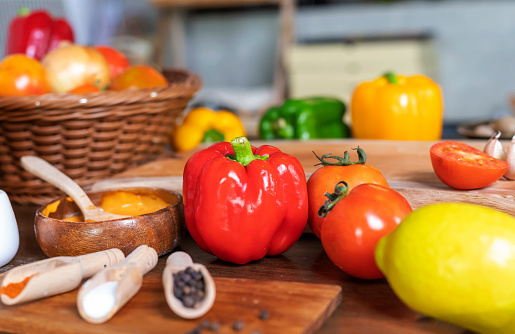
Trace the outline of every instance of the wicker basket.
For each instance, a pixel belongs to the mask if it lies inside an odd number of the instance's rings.
[[[24,170],[20,164],[20,157],[27,155],[36,155],[46,160],[58,168],[82,186],[86,188],[95,182],[155,158],[164,151],[175,119],[186,107],[188,102],[201,87],[201,79],[195,74],[182,70],[167,70],[163,72],[171,84],[155,89],[128,90],[119,92],[111,91],[81,95],[61,94],[48,94],[39,96],[17,97],[0,97],[0,189],[6,191],[12,201],[24,204],[43,204],[62,194],[60,190]]]

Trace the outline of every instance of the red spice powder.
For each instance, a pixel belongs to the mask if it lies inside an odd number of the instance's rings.
[[[20,282],[14,282],[2,287],[0,290],[0,294],[4,294],[8,296],[8,297],[12,299],[18,296],[25,287],[28,282],[32,277],[36,275],[37,274],[33,274],[33,275],[28,276],[23,280]]]

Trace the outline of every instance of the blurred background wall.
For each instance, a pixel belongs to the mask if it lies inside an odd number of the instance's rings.
[[[442,87],[445,101],[445,122],[450,123],[493,118],[510,112],[509,98],[515,91],[515,46],[513,40],[515,33],[515,1],[491,0],[387,1],[306,1],[298,2],[294,26],[296,43],[347,43],[354,40],[380,41],[385,35],[391,40],[422,36],[424,42],[431,41],[431,61],[434,66],[429,72]],[[228,104],[258,109],[271,94],[278,32],[278,8],[271,6],[251,6],[229,9],[201,10],[188,10],[185,15],[186,53],[186,67],[200,75],[204,81],[203,97],[222,96]],[[159,11],[145,0],[42,0],[38,1],[0,0],[0,31],[6,31],[8,19],[22,4],[32,8],[46,7],[56,15],[64,15],[73,21],[79,44],[95,44],[117,42],[133,48],[142,62],[152,62]],[[164,67],[173,65],[169,43],[166,44]],[[5,33],[0,41],[0,55],[5,44]]]

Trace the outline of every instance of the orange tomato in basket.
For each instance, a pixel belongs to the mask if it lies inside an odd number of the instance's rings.
[[[165,77],[155,69],[149,66],[145,65],[135,65],[129,67],[123,72],[112,80],[111,84],[109,88],[111,90],[120,91],[131,88],[152,88],[157,87],[166,86],[168,83]]]
[[[50,93],[50,86],[47,80],[47,72],[43,65],[38,61],[21,54],[15,54],[5,58],[0,64],[0,96],[16,96],[39,95]]]
[[[82,94],[91,93],[100,92],[100,89],[94,85],[90,84],[84,84],[68,91],[67,93],[72,94],[80,95]]]

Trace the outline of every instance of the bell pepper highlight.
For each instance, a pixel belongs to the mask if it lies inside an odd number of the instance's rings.
[[[423,75],[405,76],[389,72],[374,80],[360,83],[356,88],[351,99],[352,136],[358,139],[414,140],[438,140],[441,136],[443,124],[443,103],[442,94],[439,86],[429,78]]]
[[[282,105],[270,108],[261,118],[259,126],[259,134],[260,138],[265,140],[282,139],[298,139],[305,140],[323,138],[345,138],[350,136],[350,131],[348,126],[344,123],[343,118],[346,108],[345,104],[341,101],[333,98],[319,97],[315,97],[306,99],[288,100]]]
[[[72,29],[68,22],[62,18],[52,18],[46,10],[36,10],[31,12],[29,9],[24,7],[19,10],[18,16],[11,20],[8,33],[6,55],[22,53],[31,58],[40,60],[50,51],[58,47],[61,42],[66,41],[74,43],[74,34]]]
[[[181,125],[175,127],[171,134],[170,139],[174,150],[180,152],[190,150],[202,143],[213,143],[223,141],[229,141],[237,137],[246,135],[244,127],[238,116],[228,111],[223,110],[216,112],[208,108],[195,108],[186,115]]]
[[[238,137],[230,142],[219,142],[192,155],[185,165],[183,176],[184,215],[188,231],[201,249],[208,253],[213,254],[222,260],[238,264],[243,264],[260,259],[267,255],[278,255],[290,248],[298,239],[306,226],[308,215],[307,185],[304,170],[297,159],[270,145],[264,145],[258,148],[253,147],[245,137]]]

